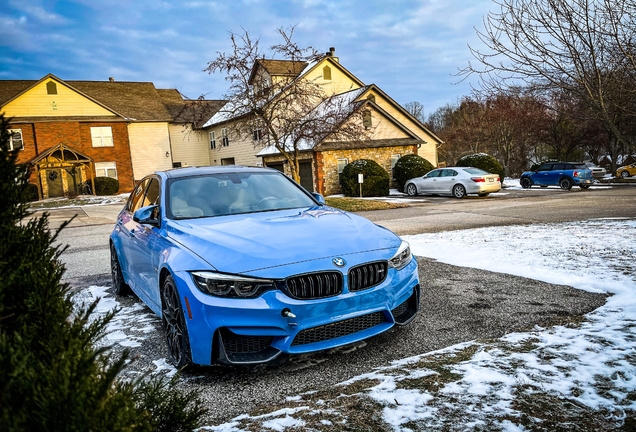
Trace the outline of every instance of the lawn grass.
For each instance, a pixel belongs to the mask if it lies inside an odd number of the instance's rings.
[[[395,203],[376,200],[354,198],[336,197],[328,197],[326,200],[326,204],[332,207],[347,211],[354,212],[380,210],[393,209],[395,208],[408,207],[408,204]]]

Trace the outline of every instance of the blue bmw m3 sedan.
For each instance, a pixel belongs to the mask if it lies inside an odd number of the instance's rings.
[[[131,290],[162,319],[170,360],[175,366],[223,364],[254,364],[268,362],[283,354],[308,353],[350,344],[377,335],[397,325],[406,325],[414,318],[419,308],[420,289],[417,264],[407,243],[391,232],[359,216],[326,206],[322,196],[307,191],[285,175],[273,169],[232,166],[217,167],[189,167],[153,173],[142,180],[133,191],[118,218],[110,238],[111,268],[114,291],[121,296]]]

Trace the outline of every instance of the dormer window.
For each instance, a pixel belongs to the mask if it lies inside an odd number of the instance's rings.
[[[331,73],[331,69],[329,66],[325,66],[323,69],[323,79],[327,80],[331,80],[332,78]]]
[[[363,126],[366,128],[370,128],[372,125],[372,116],[371,111],[367,110],[363,112]]]
[[[55,82],[54,81],[50,81],[46,83],[47,94],[52,95],[56,95],[57,93],[57,87]]]

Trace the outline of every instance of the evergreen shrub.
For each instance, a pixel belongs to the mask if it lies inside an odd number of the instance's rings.
[[[119,189],[119,180],[109,177],[94,177],[95,191],[95,195],[99,196],[112,195],[116,194]]]
[[[362,193],[362,197],[385,196],[389,196],[389,184],[390,180],[389,175],[377,162],[367,159],[359,159],[347,164],[343,170],[340,177],[340,183],[343,194],[348,197],[360,197],[360,186],[358,182],[358,174],[363,174]]]
[[[394,167],[393,172],[399,191],[404,191],[404,186],[407,181],[414,178],[423,176],[435,167],[427,160],[416,154],[408,154],[398,159]]]
[[[128,353],[116,356],[106,344],[98,347],[115,312],[100,316],[94,315],[98,300],[87,307],[73,302],[69,284],[61,282],[65,269],[60,257],[66,248],[55,243],[61,230],[49,230],[47,213],[37,218],[31,217],[25,200],[29,174],[28,167],[16,164],[17,152],[9,150],[8,121],[0,114],[0,197],[0,280],[0,432],[39,431],[191,431],[199,426],[206,411],[197,393],[176,389],[176,379],[166,380],[158,375],[126,380],[119,376],[126,364]]]
[[[490,173],[498,174],[503,185],[505,172],[503,167],[494,156],[483,153],[476,153],[478,154],[467,155],[462,157],[456,162],[456,166],[463,167],[472,167],[479,168]]]

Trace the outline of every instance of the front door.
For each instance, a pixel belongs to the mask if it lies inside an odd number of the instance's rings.
[[[75,195],[79,195],[81,191],[81,179],[80,172],[76,167],[65,169],[67,183],[68,193]]]
[[[63,188],[61,170],[59,169],[50,169],[46,171],[46,175],[48,191],[48,197],[51,198],[56,197],[60,197],[64,196],[64,192]]]

